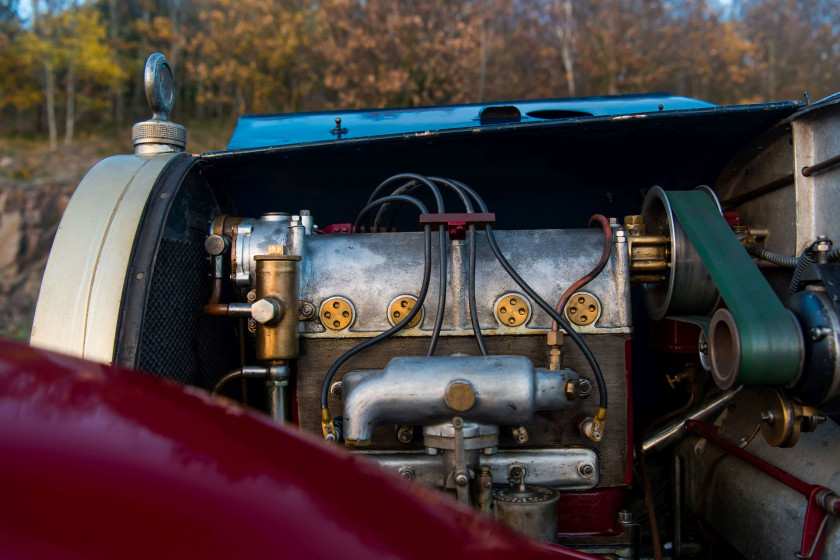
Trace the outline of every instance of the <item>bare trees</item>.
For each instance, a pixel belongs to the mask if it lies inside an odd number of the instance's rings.
[[[65,144],[71,143],[80,116],[124,124],[146,116],[138,76],[148,52],[165,51],[178,77],[177,108],[179,118],[230,119],[246,112],[302,111],[337,107],[377,107],[528,98],[633,93],[664,90],[723,103],[799,98],[807,88],[815,98],[833,93],[840,81],[840,4],[835,0],[738,0],[722,5],[711,0],[404,0],[97,0],[35,0],[24,22],[19,0],[0,0],[0,112],[3,134],[9,133],[12,118],[17,130],[46,131],[56,147],[62,120]]]

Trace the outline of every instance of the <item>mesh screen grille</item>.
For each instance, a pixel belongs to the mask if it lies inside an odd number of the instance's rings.
[[[222,374],[238,366],[237,343],[232,321],[225,318],[207,316],[201,311],[211,292],[210,270],[202,242],[163,239],[159,248],[143,323],[138,364],[141,369],[178,382],[210,389]]]

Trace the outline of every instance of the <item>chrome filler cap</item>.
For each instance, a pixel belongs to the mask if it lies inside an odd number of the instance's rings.
[[[187,142],[187,132],[183,126],[169,121],[168,116],[172,110],[174,101],[174,80],[171,68],[165,56],[160,53],[153,53],[147,59],[144,71],[144,85],[147,99],[153,112],[152,119],[134,124],[132,128],[132,139],[136,155],[151,155],[168,152],[180,152],[184,150]]]

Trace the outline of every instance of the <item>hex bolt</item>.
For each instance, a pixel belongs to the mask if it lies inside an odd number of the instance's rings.
[[[619,510],[618,515],[618,524],[631,524],[633,521],[633,516],[631,510],[622,509],[624,510]]]
[[[593,477],[595,473],[595,469],[593,465],[588,463],[581,463],[578,467],[578,471],[581,476],[585,478],[589,478]]]
[[[271,298],[266,298],[254,302],[251,307],[251,315],[254,320],[262,324],[267,324],[276,321],[282,317],[282,309],[279,302]]]
[[[313,316],[315,311],[313,305],[309,303],[305,303],[301,305],[301,312],[304,316],[309,317]]]
[[[413,480],[416,478],[416,474],[413,468],[409,466],[403,466],[398,469],[398,474],[404,478],[409,480]]]

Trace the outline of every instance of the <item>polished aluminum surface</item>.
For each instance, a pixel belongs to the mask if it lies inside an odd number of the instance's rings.
[[[662,448],[673,443],[685,435],[684,429],[685,423],[690,420],[705,420],[731,403],[735,396],[742,390],[743,386],[739,386],[719,393],[696,408],[667,424],[645,440],[642,445],[642,453],[648,453]]]
[[[236,231],[231,247],[231,258],[232,280],[242,295],[255,287],[256,256],[268,254],[272,246],[284,246],[284,254],[301,256],[305,255],[306,228],[300,216],[274,212],[265,214],[258,219],[243,219],[236,227]],[[301,266],[302,274],[305,270],[305,262]],[[311,216],[305,215],[310,224]]]
[[[840,222],[837,218],[840,213],[840,167],[836,166],[807,177],[800,170],[840,154],[840,99],[835,99],[831,102],[806,109],[793,117],[794,169],[796,218],[794,225],[796,234],[796,255],[820,235],[825,235],[834,240],[835,244],[840,243]]]
[[[492,450],[498,446],[499,438],[499,425],[480,424],[467,422],[462,429],[465,450],[472,450],[477,449]],[[451,421],[442,423],[423,426],[424,445],[428,448],[444,450],[451,450],[455,449],[456,430]]]
[[[352,234],[306,235],[298,216],[274,215],[242,220],[232,245],[231,256],[235,284],[243,293],[253,287],[254,256],[267,253],[271,245],[285,245],[288,253],[302,256],[300,299],[318,304],[330,298],[340,296],[350,300],[358,312],[358,318],[350,328],[339,332],[325,329],[318,318],[300,323],[302,336],[336,338],[373,336],[391,327],[388,312],[390,302],[402,295],[418,293],[423,275],[423,234],[419,232],[379,234]],[[496,237],[503,251],[515,269],[544,299],[553,304],[570,285],[594,267],[602,251],[602,233],[596,229],[573,230],[496,231]],[[499,265],[488,246],[484,232],[477,232],[476,300],[479,323],[484,334],[537,334],[550,329],[550,318],[527,297]],[[632,324],[629,293],[629,259],[624,238],[616,235],[613,253],[605,270],[585,288],[603,303],[600,318],[592,324],[575,328],[582,333],[605,333],[630,332]],[[468,276],[468,246],[466,241],[454,240],[448,246],[448,270],[447,301],[442,336],[473,334],[467,302]],[[397,336],[430,336],[437,314],[439,245],[433,232],[432,280],[424,307],[424,317],[418,326],[401,331]],[[519,295],[533,311],[531,318],[523,325],[512,327],[500,323],[494,307],[501,296],[511,293]],[[386,282],[371,282],[385,277]]]
[[[593,449],[570,447],[559,448],[502,449],[493,454],[478,454],[478,465],[471,465],[471,469],[483,466],[488,467],[495,485],[507,485],[511,467],[518,463],[525,468],[525,484],[535,484],[573,491],[592,489],[599,483],[599,462],[597,453]],[[399,474],[401,468],[408,467],[415,473],[415,479],[431,486],[444,488],[446,474],[443,462],[440,455],[430,455],[424,451],[410,452],[366,451],[358,454],[374,461],[386,470]],[[581,474],[581,465],[592,465],[594,473],[590,478]]]
[[[521,356],[446,356],[442,357],[398,357],[391,360],[384,370],[359,370],[350,372],[343,377],[344,411],[344,437],[348,442],[362,443],[370,440],[375,426],[386,423],[418,425],[437,423],[459,416],[468,421],[489,424],[525,424],[531,421],[536,411],[567,409],[579,404],[579,399],[569,400],[565,394],[566,383],[579,380],[578,374],[568,369],[556,371],[534,368],[530,360]],[[456,382],[472,387],[476,401],[466,411],[453,408],[447,400],[448,389]]]

